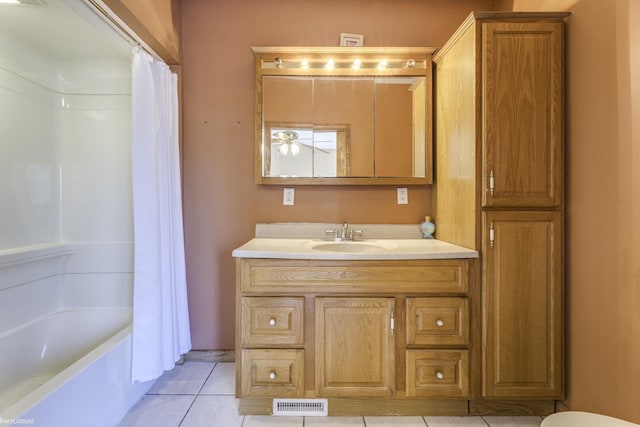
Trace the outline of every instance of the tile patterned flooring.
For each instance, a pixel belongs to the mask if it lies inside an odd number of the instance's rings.
[[[162,376],[143,399],[131,409],[119,425],[121,427],[243,427],[271,426],[276,427],[307,427],[330,426],[357,427],[539,427],[542,417],[530,416],[435,417],[430,416],[386,417],[296,417],[242,416],[237,414],[237,404],[234,396],[235,364],[227,362],[209,362],[187,361]]]

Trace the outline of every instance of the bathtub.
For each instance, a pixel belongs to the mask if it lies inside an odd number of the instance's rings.
[[[56,311],[0,335],[0,364],[2,371],[0,382],[0,424],[17,423],[46,426],[115,426],[134,403],[145,394],[153,383],[131,384],[131,308],[92,308]]]
[[[638,427],[640,425],[603,415],[578,411],[568,411],[553,414],[545,418],[541,424],[541,427]]]
[[[0,251],[0,425],[22,424],[49,427],[97,426],[114,427],[152,386],[154,382],[131,384],[132,337],[131,333],[133,270],[133,246],[131,242],[57,242],[49,244]]]

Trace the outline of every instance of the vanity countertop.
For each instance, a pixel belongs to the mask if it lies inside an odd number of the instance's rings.
[[[240,258],[268,258],[291,259],[324,260],[400,260],[433,259],[474,258],[479,256],[477,251],[434,239],[421,239],[417,238],[401,239],[368,239],[351,242],[343,242],[335,243],[328,240],[301,238],[262,238],[258,237],[249,241],[232,252],[233,257]]]

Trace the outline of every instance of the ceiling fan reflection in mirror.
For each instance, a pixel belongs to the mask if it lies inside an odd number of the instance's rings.
[[[281,144],[278,149],[281,154],[285,156],[290,153],[294,156],[300,152],[300,147],[302,147],[313,150],[317,150],[328,154],[328,151],[323,150],[314,146],[312,137],[299,138],[299,133],[293,130],[285,129],[283,130],[278,130],[272,133],[272,144]]]

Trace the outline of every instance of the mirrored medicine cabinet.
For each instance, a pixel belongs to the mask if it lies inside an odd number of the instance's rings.
[[[432,73],[431,58],[434,48],[403,48],[335,47],[331,48],[272,47],[253,49],[255,61],[256,117],[255,125],[256,183],[294,185],[411,185],[432,183]]]

